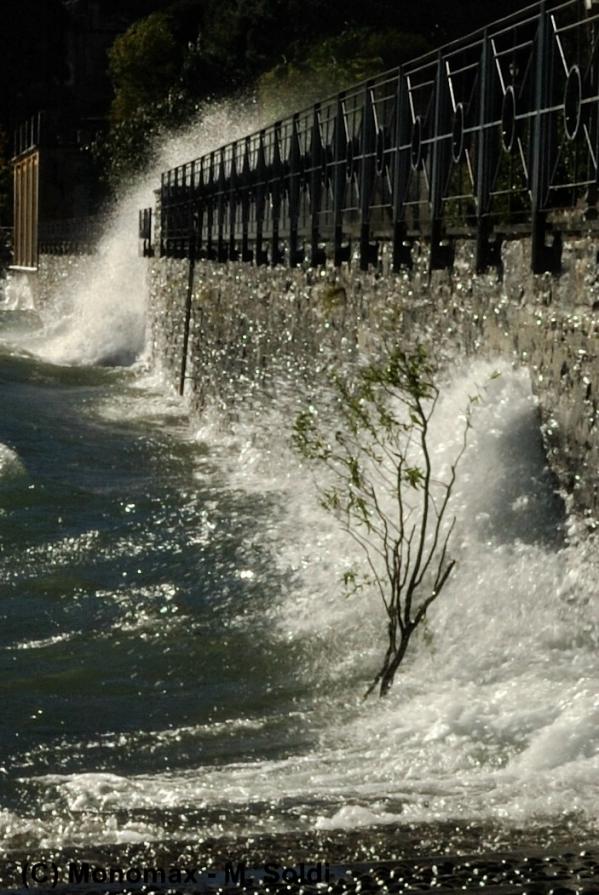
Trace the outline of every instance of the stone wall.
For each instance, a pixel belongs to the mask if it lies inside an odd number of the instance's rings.
[[[392,274],[385,256],[380,271],[365,273],[350,268],[298,269],[255,267],[250,265],[198,262],[195,269],[186,389],[194,413],[208,401],[216,401],[233,413],[238,406],[259,408],[264,397],[300,384],[296,398],[325,382],[326,370],[380,349],[385,342],[398,339],[424,342],[445,366],[456,357],[501,355],[527,367],[540,404],[548,460],[577,508],[590,517],[599,516],[599,272],[596,244],[589,237],[564,244],[562,276],[534,276],[529,272],[528,242],[520,239],[504,244],[503,275],[474,276],[471,243],[458,245],[453,271],[435,272],[429,280],[426,248],[415,252],[416,262],[412,273]],[[189,266],[187,261],[156,258],[150,264],[150,317],[154,359],[164,370],[173,387],[179,386]],[[49,296],[60,296],[62,283],[85,278],[92,256],[42,256],[37,273],[15,272],[11,275],[31,294],[34,307],[41,308]]]
[[[599,387],[599,273],[596,247],[590,238],[565,243],[561,277],[530,275],[527,240],[516,240],[503,245],[503,275],[473,276],[472,245],[458,244],[454,270],[433,273],[429,281],[426,250],[418,251],[412,273],[392,274],[384,256],[380,272],[362,273],[353,269],[272,269],[244,264],[199,262],[195,268],[186,390],[193,410],[199,411],[208,399],[227,407],[259,405],[264,396],[301,381],[303,390],[322,384],[324,371],[399,338],[424,342],[445,365],[453,358],[479,353],[489,357],[500,354],[528,367],[540,405],[548,459],[576,507],[589,518],[599,514],[599,438],[597,434]],[[180,377],[189,262],[155,258],[151,263],[150,310],[154,355],[175,387]]]
[[[71,289],[73,282],[84,282],[92,267],[95,256],[89,255],[55,255],[41,254],[39,258],[37,270],[27,270],[16,268],[9,269],[9,277],[12,291],[14,295],[21,298],[20,305],[29,306],[39,310],[61,293],[61,286]]]

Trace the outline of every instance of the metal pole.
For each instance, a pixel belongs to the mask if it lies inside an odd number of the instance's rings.
[[[370,206],[372,186],[375,143],[375,124],[371,82],[365,86],[364,95],[364,104],[362,124],[362,135],[360,177],[360,270],[367,271],[370,262],[375,260],[375,255],[371,252],[370,241]]]
[[[538,274],[548,271],[555,273],[559,271],[561,260],[559,256],[560,239],[554,240],[553,247],[546,247],[546,214],[542,207],[547,195],[547,184],[550,150],[547,106],[550,95],[551,63],[551,45],[548,32],[549,19],[546,10],[545,0],[541,0],[538,19],[535,85],[535,113],[533,124],[532,152],[530,160],[531,170],[532,229],[531,264],[533,272]]]
[[[194,283],[196,248],[198,219],[192,209],[192,218],[189,230],[189,254],[188,281],[186,297],[184,327],[180,377],[179,388],[179,394],[183,396],[185,387],[188,353],[189,338],[191,317]]]
[[[447,129],[448,112],[447,79],[443,69],[444,61],[441,52],[438,53],[435,87],[434,139],[432,145],[430,211],[431,215],[430,253],[429,276],[433,269],[441,269],[451,267],[453,263],[453,252],[451,246],[442,246],[440,242],[442,233],[443,191],[447,174],[447,139],[442,139]]]
[[[396,97],[395,157],[393,179],[393,270],[397,272],[403,267],[412,268],[411,246],[405,244],[406,230],[404,211],[404,205],[409,175],[409,150],[401,150],[409,141],[409,130],[410,114],[408,96],[407,81],[401,68],[398,73],[398,81]]]
[[[320,128],[320,103],[315,103],[313,110],[310,151],[310,162],[311,166],[310,177],[310,202],[311,224],[311,244],[310,263],[313,267],[324,264],[326,257],[325,253],[320,249],[320,215],[322,195],[322,182],[321,184],[323,149]]]
[[[480,88],[477,145],[476,207],[477,221],[476,254],[476,272],[480,274],[486,271],[490,265],[500,267],[501,261],[500,243],[497,239],[494,244],[489,243],[490,229],[489,204],[491,180],[493,141],[497,139],[487,126],[492,95],[491,49],[487,30],[484,31],[480,65]]]

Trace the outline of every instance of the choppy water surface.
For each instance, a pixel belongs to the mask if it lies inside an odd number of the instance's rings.
[[[339,579],[352,550],[318,506],[311,479],[288,451],[289,413],[283,405],[225,430],[209,411],[198,430],[148,369],[57,365],[30,352],[40,344],[40,323],[32,313],[4,311],[0,355],[0,639],[2,710],[0,741],[0,842],[5,849],[199,840],[212,835],[363,827],[368,824],[474,820],[518,824],[595,824],[599,805],[599,684],[597,570],[592,544],[567,544],[567,523],[543,462],[536,409],[525,373],[504,367],[478,417],[455,497],[457,571],[430,619],[428,640],[418,643],[391,696],[383,703],[360,700],[382,651],[383,621],[376,596],[343,599]],[[456,450],[456,420],[473,383],[487,380],[492,367],[479,363],[455,377],[445,391],[435,434],[435,453],[440,459]]]

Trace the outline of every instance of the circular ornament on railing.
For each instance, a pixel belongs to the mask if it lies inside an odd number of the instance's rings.
[[[349,182],[352,180],[354,173],[354,142],[353,138],[350,138],[347,143],[346,150],[346,166],[345,171],[346,181]]]
[[[453,118],[451,145],[451,154],[452,160],[455,164],[459,164],[463,159],[465,146],[464,141],[464,111],[462,103],[458,103],[455,110]]]
[[[580,71],[577,65],[573,65],[569,70],[564,91],[563,106],[564,125],[566,136],[569,141],[573,141],[577,137],[579,130],[581,121],[582,99],[582,85]]]
[[[512,153],[515,147],[516,141],[516,99],[513,86],[508,86],[503,98],[501,118],[501,137],[504,150],[508,153]]]
[[[422,125],[421,116],[417,116],[412,125],[410,156],[411,167],[415,171],[421,167],[422,161]]]
[[[382,175],[385,167],[385,134],[382,128],[377,131],[376,140],[375,158],[376,172],[378,176]]]

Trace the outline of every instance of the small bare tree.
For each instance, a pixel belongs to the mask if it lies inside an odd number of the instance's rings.
[[[362,549],[368,571],[364,574],[352,569],[343,576],[349,594],[373,585],[378,589],[387,614],[387,646],[382,665],[365,695],[372,693],[378,686],[381,697],[389,691],[415,630],[425,619],[428,609],[439,596],[456,563],[449,555],[449,544],[455,524],[455,516],[450,518],[447,509],[456,478],[456,469],[465,450],[474,396],[465,409],[460,447],[442,479],[431,458],[430,425],[439,397],[432,367],[422,346],[412,352],[394,349],[384,361],[360,368],[352,385],[337,375],[334,380],[340,426],[333,434],[320,427],[317,412],[311,408],[299,414],[294,425],[293,444],[304,458],[324,464],[333,483],[321,489],[321,504],[339,519],[344,529]]]

